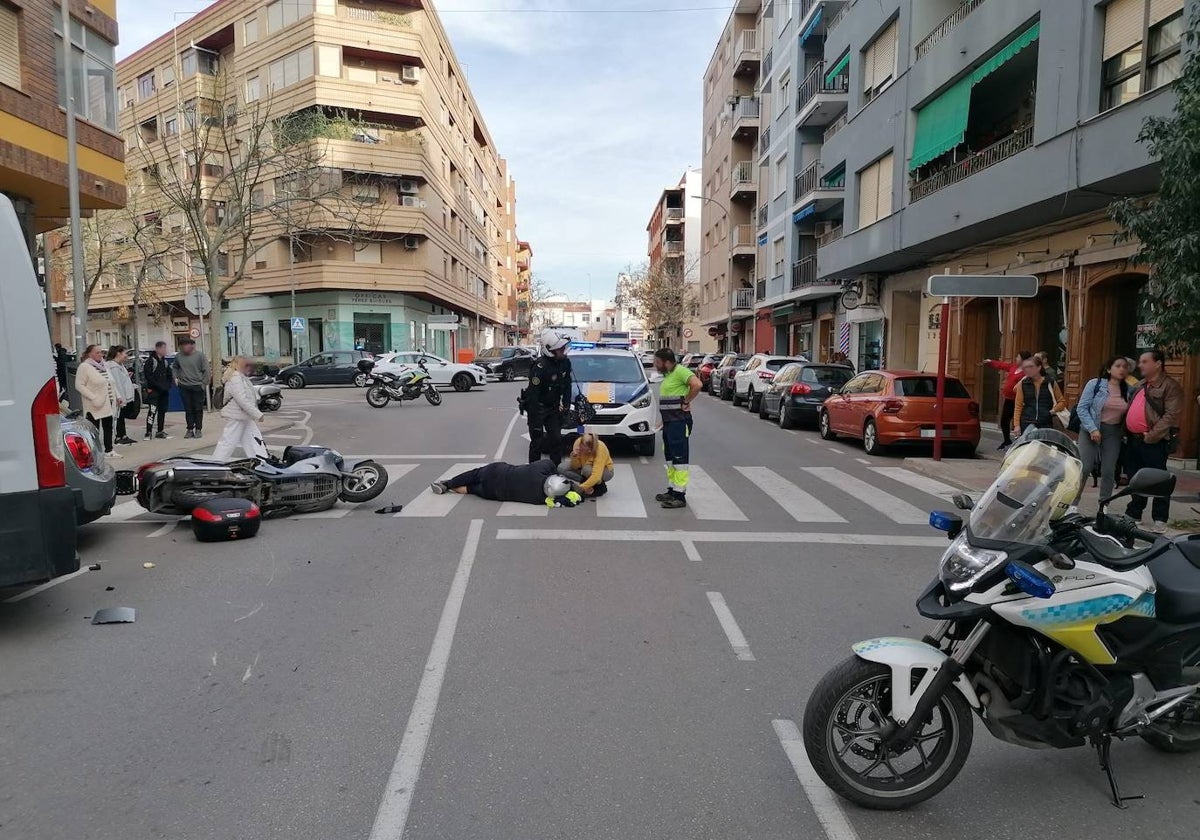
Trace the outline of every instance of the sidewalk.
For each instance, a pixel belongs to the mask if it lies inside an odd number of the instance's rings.
[[[165,431],[172,438],[165,440],[154,438],[147,440],[142,439],[145,429],[145,413],[136,421],[128,422],[128,431],[135,444],[113,447],[123,457],[107,460],[116,470],[133,470],[144,464],[174,456],[208,453],[212,452],[224,428],[225,420],[216,412],[206,413],[204,420],[204,436],[200,440],[183,438],[186,429],[181,412],[171,412],[167,415]],[[259,426],[265,435],[293,426],[295,419],[267,414]],[[268,441],[268,447],[279,445]]]

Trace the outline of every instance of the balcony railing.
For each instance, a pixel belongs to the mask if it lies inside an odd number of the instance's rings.
[[[735,248],[746,247],[757,247],[756,243],[755,226],[748,224],[739,224],[734,227],[731,246]]]
[[[816,281],[817,273],[817,260],[816,256],[809,256],[792,264],[791,289],[793,291],[813,285]]]
[[[762,129],[759,140],[758,149],[759,158],[767,155],[771,144],[771,135],[770,126],[768,125]]]
[[[844,18],[849,10],[851,3],[849,2],[845,2],[839,12],[831,19],[827,25],[826,30],[827,33],[832,32],[836,27]]]
[[[664,217],[669,222],[682,221],[684,218],[684,208],[678,207],[666,207]]]
[[[797,111],[801,110],[820,93],[841,94],[848,93],[848,71],[844,71],[835,76],[830,80],[826,80],[824,61],[816,65],[801,84],[797,94]]]
[[[922,40],[916,45],[916,59],[920,60],[937,43],[944,38],[968,16],[985,1],[983,0],[966,0],[961,5],[939,24]]]
[[[841,239],[843,235],[843,225],[838,224],[817,237],[817,244],[818,248],[826,246]]]
[[[732,173],[732,179],[734,188],[751,189],[755,189],[755,164],[751,161],[742,161],[735,164]]]
[[[765,278],[757,280],[755,287],[755,302],[765,300],[766,296],[766,288],[767,284]]]
[[[848,109],[824,130],[823,137],[823,143],[827,143],[838,131],[845,126],[848,120]]]
[[[663,251],[666,256],[678,256],[684,254],[684,242],[679,240],[666,240],[663,244]]]
[[[794,200],[798,201],[804,196],[818,189],[835,190],[844,188],[845,180],[844,172],[836,172],[832,175],[828,175],[822,178],[818,177],[820,166],[820,161],[815,161],[794,178]]]
[[[773,65],[773,48],[768,50],[762,60],[760,74],[760,80],[769,79]]]
[[[759,100],[755,97],[747,96],[743,96],[738,99],[734,108],[734,118],[735,122],[742,119],[757,119],[760,114]]]
[[[754,29],[749,29],[741,32],[739,42],[739,54],[758,52],[759,48],[758,41],[758,32]]]
[[[759,206],[757,213],[757,226],[761,228],[766,226],[769,218],[769,204],[763,204]]]
[[[1033,126],[1030,124],[986,148],[919,180],[913,181],[910,185],[910,200],[915,201],[961,181],[1032,146]]]
[[[735,289],[732,296],[732,310],[747,310],[754,308],[755,294],[755,289],[751,288]]]

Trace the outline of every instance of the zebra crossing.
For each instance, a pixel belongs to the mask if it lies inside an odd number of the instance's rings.
[[[663,512],[652,500],[664,481],[660,466],[626,462],[617,464],[607,494],[564,516],[612,521],[669,520],[688,526],[740,523],[761,524],[846,525],[888,522],[902,526],[926,526],[929,510],[946,507],[956,488],[900,467],[872,467],[862,471],[871,476],[869,481],[844,469],[829,467],[806,467],[786,474],[767,466],[704,467],[692,464],[686,510]],[[392,517],[406,519],[446,518],[459,515],[507,520],[545,518],[553,513],[549,507],[511,502],[499,503],[451,493],[435,495],[429,485],[482,465],[483,461],[422,460],[407,458],[397,463],[379,458],[389,476],[388,487],[378,499],[358,505],[339,504],[324,512],[294,515],[293,520],[338,519],[374,511],[386,505],[402,505]],[[132,500],[118,505],[105,522],[165,522],[165,517],[149,515]]]

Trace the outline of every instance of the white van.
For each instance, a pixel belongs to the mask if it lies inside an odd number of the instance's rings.
[[[75,491],[67,485],[57,381],[41,292],[14,209],[8,198],[0,194],[0,263],[6,267],[0,273],[0,587],[42,581],[78,570]]]

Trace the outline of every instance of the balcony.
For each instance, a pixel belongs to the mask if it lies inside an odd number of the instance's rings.
[[[759,206],[756,217],[757,225],[759,229],[766,227],[768,223],[769,215],[769,204],[765,203]]]
[[[748,198],[752,200],[756,194],[755,165],[752,161],[741,161],[734,165],[731,175],[731,199]]]
[[[666,207],[664,211],[664,222],[668,225],[677,225],[684,223],[684,208],[680,207]]]
[[[843,198],[845,179],[844,167],[822,177],[819,176],[821,165],[820,161],[815,161],[794,178],[793,201],[797,207],[816,203],[815,212],[820,213],[826,211]]]
[[[762,61],[760,71],[760,88],[766,89],[768,85],[773,67],[773,48],[769,48]]]
[[[993,144],[920,179],[910,182],[910,201],[915,202],[940,190],[964,180],[977,173],[1009,158],[1032,146],[1033,127],[1031,123]]]
[[[850,1],[842,4],[841,9],[831,19],[827,25],[826,30],[827,34],[833,31],[837,26],[845,17],[849,10],[851,5]]]
[[[817,256],[810,256],[802,259],[792,264],[790,290],[795,291],[812,286],[816,283],[817,275]]]
[[[848,110],[846,110],[825,129],[822,140],[823,144],[829,142],[831,138],[847,124],[848,118]]]
[[[755,293],[755,288],[743,288],[732,291],[732,302],[731,307],[734,312],[749,310],[754,309]]]
[[[758,147],[758,154],[759,158],[765,157],[769,151],[771,143],[771,135],[770,126],[764,127],[759,138]]]
[[[977,8],[982,4],[985,0],[967,0],[940,23],[923,39],[916,45],[915,54],[918,61],[931,50],[933,46],[948,35]]]
[[[835,74],[826,74],[825,65],[822,61],[816,65],[799,87],[797,95],[797,125],[805,127],[817,127],[827,125],[836,119],[839,114],[847,110],[847,98],[849,77],[847,68],[843,68]]]
[[[732,257],[746,256],[755,257],[757,245],[755,226],[748,224],[740,224],[734,227],[730,243]]]
[[[843,237],[843,225],[839,223],[830,227],[826,230],[817,236],[817,247],[819,248],[827,246],[839,240]]]
[[[665,240],[663,243],[663,255],[666,257],[679,257],[684,255],[684,242],[681,240]]]
[[[761,51],[759,46],[757,29],[747,29],[738,34],[736,42],[737,47],[734,65],[734,76],[737,77],[753,75],[757,75],[758,70],[761,59]]]
[[[760,108],[759,101],[756,97],[748,96],[741,96],[733,106],[732,135],[735,139],[743,135],[758,131],[759,127]]]

